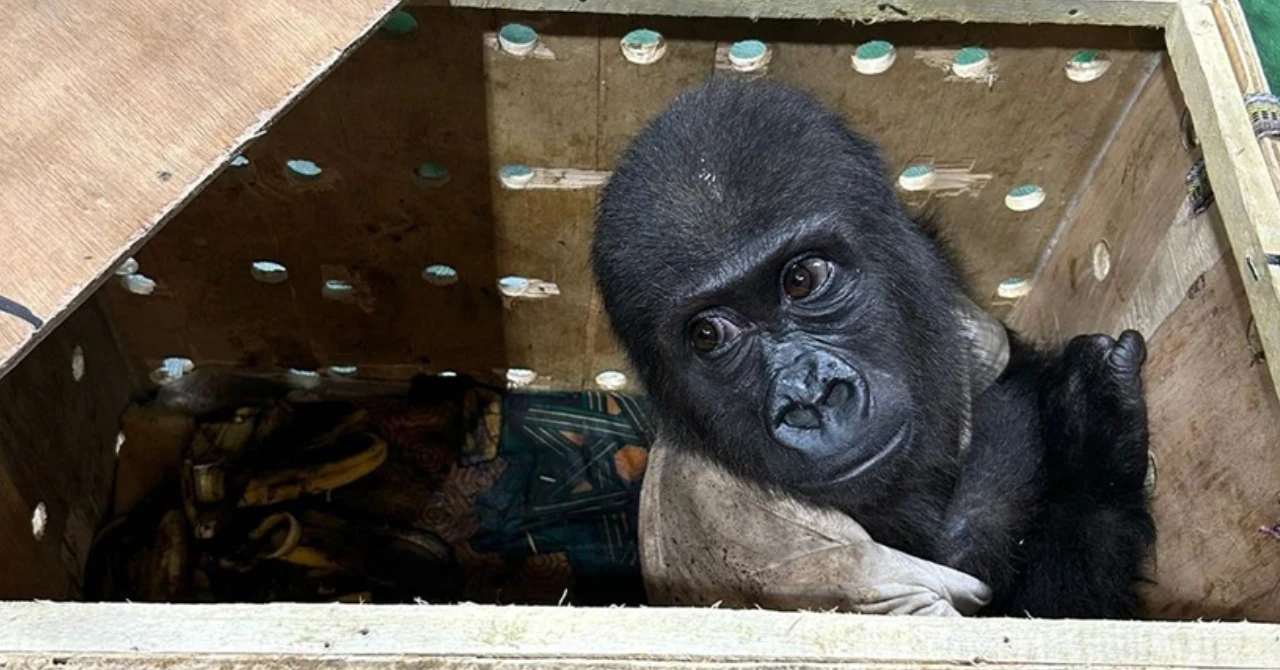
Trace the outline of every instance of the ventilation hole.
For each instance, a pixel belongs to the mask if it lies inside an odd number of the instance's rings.
[[[1181,141],[1184,148],[1188,151],[1196,149],[1199,145],[1198,137],[1195,130],[1193,121],[1189,109],[1184,108],[1181,120]]]
[[[323,171],[321,167],[313,161],[302,159],[290,159],[285,163],[287,172],[292,177],[303,180],[311,181],[319,178]]]
[[[1100,282],[1107,278],[1111,269],[1111,261],[1108,243],[1104,240],[1099,240],[1094,246],[1092,250],[1092,273],[1096,280]]]
[[[647,29],[637,29],[628,33],[621,39],[620,46],[625,59],[634,64],[646,65],[654,63],[661,59],[666,51],[666,44],[661,34],[655,31]]]
[[[352,283],[342,280],[331,279],[327,280],[323,283],[321,292],[323,297],[335,300],[341,300],[346,299],[354,294],[354,287]]]
[[[516,23],[511,23],[503,26],[498,33],[499,44],[502,50],[513,55],[522,56],[531,53],[537,46],[539,39],[537,32],[528,26]]]
[[[610,370],[603,371],[596,375],[595,380],[596,384],[601,388],[605,390],[617,390],[622,388],[627,384],[627,379],[626,375],[617,371]]]
[[[965,47],[957,52],[952,62],[952,71],[956,76],[964,78],[979,78],[987,75],[990,65],[990,56],[986,50],[978,47]]]
[[[1078,15],[1079,15],[1080,11],[1077,9],[1073,8],[1067,11],[1068,16],[1074,17]]]
[[[398,10],[391,13],[382,24],[381,29],[385,34],[397,36],[404,36],[412,34],[417,30],[418,24],[415,18],[409,12],[402,10]]]
[[[287,268],[282,264],[271,261],[256,261],[251,264],[250,274],[257,281],[269,284],[276,284],[281,283],[287,280],[289,276]]]
[[[896,49],[890,42],[879,40],[864,43],[856,48],[852,58],[852,66],[858,73],[866,75],[874,75],[881,74],[889,70],[896,61]]]
[[[764,42],[757,40],[745,40],[733,43],[727,52],[730,63],[735,70],[746,72],[758,70],[766,61],[770,51]]]
[[[296,388],[307,389],[312,389],[318,387],[321,381],[319,373],[313,370],[295,369],[289,369],[286,375],[287,380],[290,385]]]
[[[516,164],[509,164],[501,167],[499,171],[499,178],[503,185],[509,188],[515,189],[522,188],[530,183],[534,176],[534,170],[528,166]]]
[[[512,297],[517,297],[523,294],[527,289],[530,281],[526,278],[518,276],[508,276],[499,279],[498,284],[499,290],[505,295]]]
[[[43,539],[45,535],[48,521],[48,513],[45,503],[41,502],[36,505],[31,520],[32,536],[38,541]]]
[[[145,275],[133,273],[121,277],[121,282],[125,290],[133,294],[140,295],[150,295],[156,290],[157,283]]]
[[[997,291],[997,295],[1002,298],[1011,299],[1016,299],[1024,296],[1030,291],[1030,282],[1022,278],[1013,277],[1006,279],[999,284]]]
[[[1113,63],[1107,54],[1094,50],[1083,50],[1075,54],[1066,64],[1065,71],[1068,78],[1074,82],[1085,83],[1096,80],[1103,76]]]
[[[1045,201],[1046,195],[1043,189],[1036,185],[1022,185],[1013,189],[1006,195],[1005,204],[1008,209],[1017,212],[1024,212],[1036,209]]]
[[[434,264],[428,266],[423,270],[422,275],[423,279],[434,286],[448,286],[456,283],[459,279],[457,270],[448,265],[440,264]]]
[[[243,168],[248,166],[250,162],[248,158],[242,155],[237,155],[231,160],[229,164],[231,168],[238,169]]]
[[[118,433],[115,446],[115,455],[119,456],[126,442],[126,434],[122,431]]]
[[[899,186],[905,190],[910,191],[921,191],[931,186],[936,178],[936,173],[932,167],[923,165],[914,165],[906,168],[901,174],[898,180]]]
[[[153,383],[161,385],[171,382],[194,370],[195,365],[191,359],[182,357],[170,357],[164,359],[159,367],[152,371],[150,378]]]
[[[357,375],[359,371],[358,366],[330,366],[326,369],[326,373],[331,376],[342,377],[351,377]]]
[[[71,360],[71,368],[74,381],[79,382],[84,378],[86,368],[85,353],[82,346],[78,345],[73,350]]]
[[[416,178],[422,183],[429,186],[436,187],[442,186],[448,183],[450,178],[450,174],[447,168],[443,164],[435,162],[426,162],[417,167],[414,171]]]
[[[137,273],[140,267],[138,262],[132,257],[125,259],[116,269],[114,273],[118,276],[124,276]]]
[[[537,373],[532,370],[521,368],[509,368],[506,374],[506,378],[509,384],[513,388],[517,388],[527,386],[535,381],[538,377]]]
[[[454,371],[450,370],[446,370],[439,373],[438,376],[448,378],[457,377],[458,373]]]

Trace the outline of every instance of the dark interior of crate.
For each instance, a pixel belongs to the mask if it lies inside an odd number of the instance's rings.
[[[240,156],[0,386],[0,527],[7,549],[0,596],[79,597],[90,546],[112,516],[118,461],[165,459],[118,446],[122,416],[134,431],[164,423],[129,403],[192,369],[233,366],[270,372],[300,387],[358,388],[403,396],[412,376],[460,374],[510,389],[488,457],[431,423],[465,398],[461,391],[429,407],[384,398],[366,406],[389,437],[391,460],[415,461],[436,478],[370,480],[405,489],[395,500],[440,523],[439,505],[476,511],[446,542],[454,561],[506,576],[465,596],[508,602],[627,602],[639,600],[631,507],[642,476],[646,418],[595,295],[586,258],[597,187],[634,133],[680,91],[709,75],[771,77],[798,85],[835,107],[881,146],[894,176],[929,165],[935,185],[900,193],[913,210],[934,210],[965,263],[984,307],[1035,337],[1139,327],[1151,340],[1149,386],[1160,537],[1149,596],[1158,617],[1280,619],[1273,586],[1280,575],[1280,545],[1258,528],[1276,523],[1280,408],[1250,335],[1252,321],[1213,207],[1200,208],[1186,180],[1199,154],[1159,32],[1115,28],[677,19],[413,8],[392,19]],[[619,42],[637,28],[660,33],[666,51],[656,62],[640,65],[625,58]],[[897,59],[884,74],[859,74],[850,63],[856,48],[875,39],[893,44]],[[761,40],[770,49],[767,67],[754,73],[733,73],[728,52],[740,40]],[[962,47],[985,48],[991,68],[982,78],[957,77],[950,67]],[[523,57],[505,51],[498,33],[513,23],[536,31],[538,47]],[[1111,62],[1100,78],[1077,83],[1065,71],[1083,52]],[[1011,206],[1008,195],[1044,194],[1034,209]],[[543,188],[512,188],[502,179],[527,173]],[[551,505],[515,521],[511,509]],[[608,477],[584,480],[604,458]],[[454,578],[446,571],[422,593]],[[529,437],[563,429],[554,441]]]

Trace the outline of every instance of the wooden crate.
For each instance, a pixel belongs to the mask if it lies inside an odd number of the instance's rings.
[[[735,39],[762,39],[772,51],[766,75],[809,89],[879,141],[895,169],[929,162],[955,179],[953,191],[903,194],[911,204],[937,206],[990,310],[1036,337],[1137,327],[1150,339],[1149,387],[1160,536],[1150,600],[1158,618],[1280,621],[1280,544],[1257,530],[1280,517],[1280,404],[1273,379],[1280,368],[1280,142],[1255,135],[1245,96],[1267,91],[1235,0],[417,0],[402,9],[389,0],[143,3],[134,0],[9,4],[0,15],[0,322],[0,597],[0,667],[185,667],[314,664],[563,667],[1035,665],[1039,666],[1280,667],[1280,628],[1270,624],[1106,623],[903,619],[771,612],[364,606],[161,606],[18,602],[75,599],[88,546],[103,516],[114,467],[121,410],[166,358],[319,372],[350,365],[370,379],[455,370],[501,379],[513,369],[537,372],[534,387],[592,388],[601,372],[628,372],[592,293],[585,252],[596,190],[630,136],[680,90],[714,71]],[[849,65],[855,45],[875,38],[895,43],[899,60],[887,73],[865,77]],[[642,66],[623,59],[618,40],[635,27],[659,31],[667,44],[662,60]],[[947,59],[966,44],[987,48],[996,70],[980,83],[948,76]],[[1106,52],[1111,67],[1096,81],[1076,84],[1063,73],[1069,59],[1086,48]],[[494,33],[511,21],[538,31],[540,49],[523,59],[502,51]],[[499,175],[507,164],[537,167],[547,188],[506,189]],[[1202,156],[1216,199],[1206,210],[1195,209],[1187,181]],[[1024,183],[1041,186],[1047,199],[1031,212],[1008,208],[1005,194]],[[554,296],[504,295],[504,276],[554,282]],[[430,264],[450,264],[459,281],[443,288],[423,279]],[[292,159],[314,160],[324,171],[308,180],[285,168]],[[255,260],[287,267],[285,282],[250,272]]]

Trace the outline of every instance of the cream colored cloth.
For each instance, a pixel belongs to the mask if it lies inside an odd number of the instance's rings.
[[[778,495],[739,479],[705,459],[657,441],[652,447],[641,501],[639,538],[644,576],[650,602],[655,605],[762,607],[770,609],[834,609],[864,613],[957,616],[971,614],[990,601],[990,589],[977,579],[942,565],[929,562],[874,542],[860,525],[846,515],[806,505],[792,498]]]

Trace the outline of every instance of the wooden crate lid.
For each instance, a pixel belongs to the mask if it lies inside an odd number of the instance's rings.
[[[396,4],[395,0],[353,0],[318,2],[299,0],[152,3],[139,0],[7,2],[0,12],[0,370],[2,376],[220,170],[232,156],[359,43]]]

